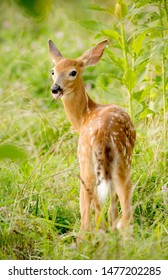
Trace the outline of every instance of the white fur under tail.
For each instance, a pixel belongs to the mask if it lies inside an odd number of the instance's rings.
[[[110,187],[110,182],[104,179],[97,187],[98,198],[100,203],[103,204],[104,204],[104,203],[108,196]]]

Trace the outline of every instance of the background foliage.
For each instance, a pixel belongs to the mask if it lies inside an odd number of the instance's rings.
[[[154,1],[147,0],[135,1],[93,1],[64,1],[13,0],[0,2],[0,44],[1,48],[0,57],[1,64],[0,71],[0,204],[0,259],[168,259],[168,217],[167,156],[167,130],[168,56],[168,9],[166,0]],[[50,71],[52,64],[48,56],[47,43],[48,38],[52,38],[65,57],[76,57],[92,45],[107,37],[109,41],[109,46],[100,63],[95,67],[88,68],[83,75],[88,94],[97,102],[106,103],[114,102],[124,107],[128,110],[135,124],[137,132],[137,139],[132,168],[132,178],[134,189],[133,203],[134,207],[134,239],[124,243],[119,234],[108,232],[103,235],[96,232],[80,248],[76,249],[74,237],[78,231],[80,222],[79,207],[79,173],[76,152],[78,137],[71,127],[65,115],[61,102],[52,102],[50,91],[51,82]]]

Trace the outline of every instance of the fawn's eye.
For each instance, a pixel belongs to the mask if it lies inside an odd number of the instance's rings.
[[[51,74],[54,75],[54,70],[51,70]]]
[[[70,72],[69,75],[70,76],[75,77],[77,73],[78,72],[74,70]]]

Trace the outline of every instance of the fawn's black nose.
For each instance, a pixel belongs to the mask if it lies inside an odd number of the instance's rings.
[[[51,90],[53,94],[58,94],[56,93],[62,92],[62,89],[59,85],[55,84],[54,84],[51,89]]]

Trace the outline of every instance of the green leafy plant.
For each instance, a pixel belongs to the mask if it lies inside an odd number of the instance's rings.
[[[100,7],[92,4],[90,8],[100,13],[110,14],[112,22],[112,28],[99,31],[95,38],[103,36],[109,38],[110,45],[106,52],[112,67],[111,72],[112,77],[117,80],[116,84],[123,92],[123,84],[125,87],[124,91],[128,98],[128,106],[130,115],[134,122],[138,122],[139,120],[153,122],[154,118],[162,119],[163,127],[160,132],[162,133],[163,138],[164,169],[166,173],[167,163],[167,153],[166,149],[167,143],[167,111],[168,107],[167,102],[167,89],[168,81],[167,77],[168,55],[168,9],[165,1],[127,1],[117,0],[114,6]]]

